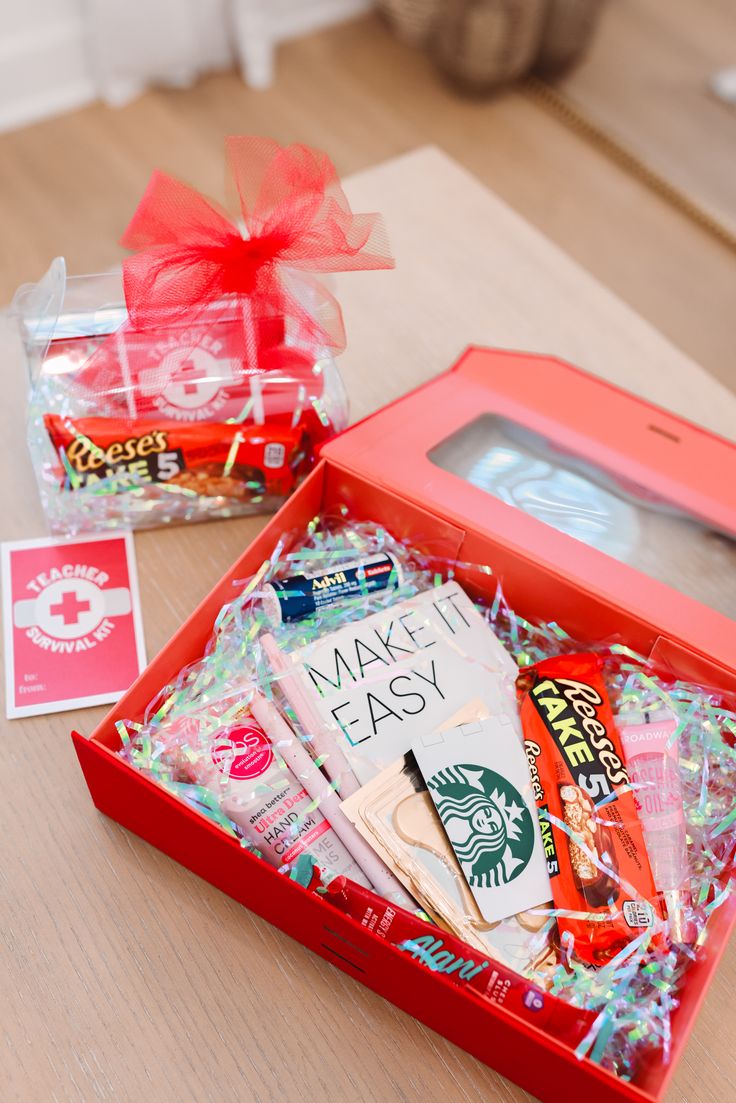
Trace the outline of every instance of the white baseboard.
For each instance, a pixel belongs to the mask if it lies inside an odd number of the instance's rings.
[[[353,18],[371,9],[373,5],[371,0],[296,0],[266,0],[268,13],[267,22],[276,40],[285,40],[307,34],[329,25]]]
[[[71,84],[30,95],[8,104],[0,101],[0,133],[14,130],[76,109],[92,102],[97,98],[95,88],[91,81],[80,80],[78,84]]]

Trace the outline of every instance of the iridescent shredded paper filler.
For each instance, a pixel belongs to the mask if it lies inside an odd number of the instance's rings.
[[[301,647],[325,634],[456,576],[473,588],[474,575],[487,590],[491,568],[441,558],[428,543],[424,555],[397,541],[380,525],[349,522],[346,506],[338,516],[313,518],[304,532],[282,536],[271,556],[251,578],[234,583],[235,598],[221,609],[204,656],[187,668],[150,703],[142,722],[118,722],[122,757],[234,836],[239,833],[221,811],[211,778],[212,739],[244,714],[254,685],[271,697],[279,677],[272,677],[257,643],[262,630],[272,630],[285,651]],[[677,715],[680,767],[683,783],[696,941],[692,947],[678,946],[659,951],[651,946],[652,931],[643,931],[609,963],[594,970],[576,958],[571,938],[562,941],[559,963],[551,978],[537,978],[556,995],[598,1015],[576,1052],[579,1058],[588,1057],[629,1081],[647,1052],[660,1051],[665,1063],[671,1054],[671,1023],[686,972],[696,954],[707,953],[710,919],[730,898],[736,848],[736,714],[725,709],[716,695],[682,680],[665,681],[654,674],[646,659],[619,642],[606,640],[595,648],[603,659],[603,673],[615,714],[665,708]],[[393,554],[402,568],[399,588],[361,595],[274,630],[262,613],[260,598],[264,584],[272,578],[337,570],[341,563],[381,552]],[[554,654],[591,648],[572,639],[558,623],[534,624],[512,611],[498,583],[492,600],[478,608],[522,668]],[[312,741],[287,707],[290,722],[305,743]],[[545,909],[549,924],[561,910]],[[208,770],[209,787],[203,783],[203,764]],[[605,801],[596,810],[605,815]]]

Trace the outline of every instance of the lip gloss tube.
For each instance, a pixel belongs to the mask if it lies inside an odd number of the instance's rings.
[[[688,943],[695,935],[692,922],[687,919],[687,909],[691,904],[682,785],[679,770],[677,741],[674,737],[678,723],[675,715],[663,710],[632,715],[632,722],[624,715],[617,718],[630,781],[636,786],[634,796],[656,887],[663,896],[670,924],[670,936],[675,943]]]

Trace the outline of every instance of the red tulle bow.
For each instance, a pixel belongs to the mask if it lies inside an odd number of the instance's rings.
[[[160,172],[155,172],[120,243],[137,252],[123,262],[125,298],[130,321],[134,328],[142,331],[197,318],[224,301],[241,303],[244,321],[254,335],[263,319],[281,317],[287,319],[291,340],[304,347],[342,349],[345,342],[340,305],[314,273],[393,268],[381,217],[375,214],[353,214],[329,157],[302,144],[283,147],[271,139],[256,137],[232,137],[225,139],[228,164],[240,211],[234,219],[224,208],[187,185]]]

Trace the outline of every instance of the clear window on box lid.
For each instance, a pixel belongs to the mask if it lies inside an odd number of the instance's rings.
[[[626,482],[586,459],[566,451],[559,444],[519,424],[498,415],[484,414],[446,439],[429,453],[430,462],[560,531],[692,597],[736,620],[736,536],[710,528],[707,524],[642,487]]]

